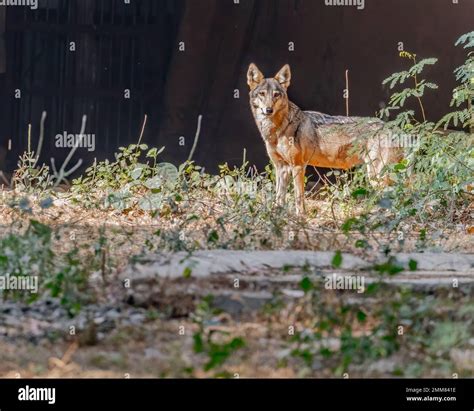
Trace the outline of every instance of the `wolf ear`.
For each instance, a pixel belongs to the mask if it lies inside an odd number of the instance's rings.
[[[291,81],[291,71],[290,67],[287,63],[275,76],[275,78],[283,87],[287,89],[290,85]]]
[[[248,70],[247,75],[247,82],[251,90],[253,90],[264,80],[264,76],[254,63],[251,63]]]

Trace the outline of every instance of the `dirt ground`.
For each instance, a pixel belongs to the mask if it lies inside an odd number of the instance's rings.
[[[45,295],[32,304],[5,299],[0,308],[0,376],[17,378],[40,377],[108,377],[123,378],[168,377],[290,378],[297,377],[450,377],[454,375],[470,377],[474,375],[473,270],[433,269],[427,278],[418,272],[409,274],[415,281],[421,275],[421,281],[407,286],[416,293],[417,301],[432,302],[434,295],[439,300],[433,312],[440,316],[435,324],[425,324],[413,309],[416,320],[406,317],[407,326],[418,321],[420,329],[414,330],[410,343],[394,342],[398,349],[375,358],[364,358],[341,368],[341,346],[344,342],[340,334],[326,335],[320,340],[312,340],[316,301],[329,299],[329,308],[339,309],[341,304],[352,305],[357,292],[319,290],[311,299],[301,286],[306,277],[321,278],[335,271],[327,262],[318,268],[304,263],[278,266],[264,265],[236,270],[230,269],[195,278],[193,269],[175,272],[174,278],[159,275],[160,270],[153,271],[153,264],[164,256],[152,247],[157,230],[168,229],[177,223],[173,218],[154,218],[141,211],[117,212],[83,209],[58,198],[50,209],[40,210],[34,206],[30,213],[25,214],[6,204],[0,205],[1,229],[6,233],[19,233],[26,228],[31,217],[54,228],[53,251],[58,254],[67,252],[71,244],[80,244],[83,259],[90,258],[91,252],[102,236],[107,239],[102,267],[90,275],[88,286],[95,296],[94,300],[84,305],[79,313],[72,318],[58,300]],[[291,241],[282,240],[280,249],[291,255],[294,250],[349,252],[356,258],[367,258],[367,254],[353,246],[354,242],[320,216],[308,220],[308,230]],[[474,238],[468,225],[448,227],[437,235],[434,223],[433,234],[425,250],[438,253],[466,255],[474,251]],[[416,251],[419,232],[412,228],[402,241],[380,235],[380,240],[391,241],[396,252]],[[378,326],[382,319],[369,313],[363,325],[350,325],[356,339]],[[383,296],[365,296],[358,304],[369,312],[372,306],[383,305]],[[398,296],[406,284],[390,284],[390,278],[385,278],[383,289]],[[342,266],[340,275],[357,273],[375,279],[373,270],[360,271]],[[459,338],[446,342],[437,333],[445,327]],[[328,360],[317,353],[320,343],[336,353]],[[331,213],[325,201],[309,201],[311,208]],[[452,290],[451,282],[454,277],[461,280],[459,289]],[[199,240],[202,227],[195,225],[194,234]],[[305,356],[307,350],[317,350],[310,360]],[[126,278],[132,278],[132,287],[123,287]],[[454,329],[445,324],[451,318]],[[150,268],[143,277],[143,266]],[[297,333],[288,333],[291,326]]]

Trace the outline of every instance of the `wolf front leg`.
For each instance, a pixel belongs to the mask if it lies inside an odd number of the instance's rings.
[[[288,166],[281,164],[277,164],[279,165],[275,165],[276,171],[276,201],[278,206],[284,206],[286,201],[286,196],[288,188],[290,176],[290,171]]]
[[[305,215],[305,204],[304,200],[305,190],[305,180],[306,166],[294,166],[292,170],[294,185],[295,196],[296,206],[296,213],[299,215]]]

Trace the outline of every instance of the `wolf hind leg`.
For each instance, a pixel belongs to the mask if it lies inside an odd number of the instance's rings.
[[[393,184],[388,174],[384,172],[385,167],[398,162],[402,159],[402,157],[399,150],[385,148],[381,146],[380,150],[374,151],[373,150],[372,155],[367,155],[365,162],[367,167],[367,171],[370,184],[375,188],[379,188],[382,186],[387,186]]]
[[[374,138],[368,143],[367,150],[364,156],[364,161],[366,165],[367,169],[367,175],[370,183],[372,187],[376,188],[380,186],[380,179],[384,166],[383,151],[380,139]]]

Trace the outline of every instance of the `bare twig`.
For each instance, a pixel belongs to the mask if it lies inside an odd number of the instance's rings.
[[[350,114],[349,111],[349,100],[350,96],[349,89],[349,70],[346,70],[345,74],[346,84],[346,91],[347,95],[346,100],[346,115],[348,118]]]
[[[144,133],[147,122],[147,114],[145,114],[144,119],[144,120],[141,131],[137,145],[136,152],[138,152]]]
[[[31,124],[32,123],[28,124],[28,130],[27,143],[27,147],[28,153],[31,153]]]
[[[199,114],[197,129],[194,141],[190,154],[187,161],[189,162],[191,161],[195,151],[198,143],[201,130],[202,118],[204,116],[200,115]]]
[[[4,181],[6,186],[9,187],[10,187],[11,183],[5,175],[3,171],[0,171],[0,179]]]
[[[68,177],[80,167],[82,163],[82,159],[79,160],[75,166],[70,169],[71,170],[66,171],[66,168],[77,150],[80,144],[80,142],[84,134],[87,121],[87,117],[85,114],[82,118],[81,130],[79,135],[74,146],[69,153],[58,172],[55,165],[54,158],[51,158],[51,163],[54,175],[56,180],[54,187],[60,186],[59,185],[62,181]]]
[[[39,158],[41,154],[44,138],[44,126],[47,115],[47,111],[43,111],[42,114],[40,122],[40,134],[37,149],[35,153],[35,160],[33,164],[33,168],[35,168],[39,160]]]

